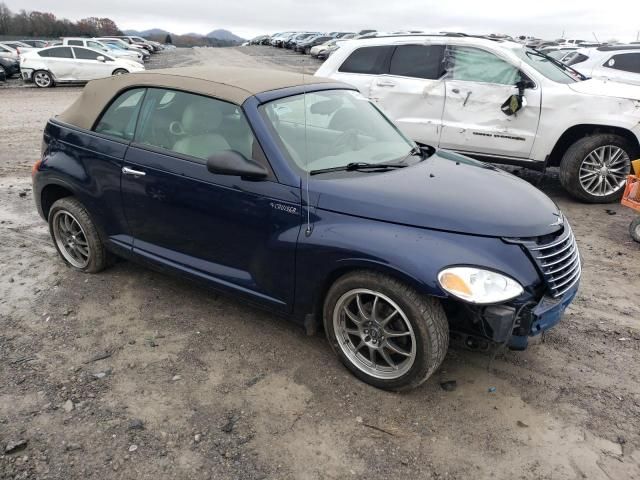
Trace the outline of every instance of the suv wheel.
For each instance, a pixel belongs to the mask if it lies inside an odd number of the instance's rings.
[[[331,346],[345,366],[358,378],[378,388],[400,390],[416,387],[425,381],[442,363],[448,347],[449,330],[446,316],[439,302],[435,299],[421,295],[406,285],[392,278],[379,274],[364,271],[349,274],[336,281],[329,291],[325,300],[323,314],[325,331]]]
[[[72,197],[65,197],[55,202],[51,207],[48,217],[49,229],[58,253],[67,264],[77,270],[89,273],[95,273],[103,269],[107,264],[108,254],[94,224],[84,206],[76,199]]]
[[[565,153],[560,165],[560,182],[569,193],[580,200],[590,203],[609,203],[620,199],[625,187],[626,177],[630,173],[631,161],[634,151],[632,144],[625,138],[614,134],[595,134],[579,139]]]
[[[116,69],[113,73],[113,75],[121,75],[129,73],[126,69],[118,68],[120,69]]]
[[[33,80],[36,86],[40,88],[48,88],[53,86],[54,82],[52,77],[50,73],[44,70],[40,70],[33,73]]]

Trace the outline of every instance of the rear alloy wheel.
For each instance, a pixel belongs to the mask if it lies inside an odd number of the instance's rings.
[[[581,139],[574,143],[566,152],[560,165],[560,181],[567,191],[577,198],[590,203],[607,203],[619,200],[624,190],[626,178],[630,171],[633,149],[630,143],[624,138],[618,135],[610,134],[595,134]]]
[[[434,299],[419,294],[409,287],[389,277],[371,272],[357,272],[340,278],[331,288],[325,301],[324,314],[324,325],[329,342],[342,361],[358,378],[378,388],[400,390],[416,387],[425,381],[442,363],[448,347],[448,323],[441,305]]]
[[[40,88],[48,88],[54,85],[53,79],[50,73],[44,70],[40,70],[33,73],[33,80],[36,86]]]
[[[129,73],[126,69],[116,69],[113,73],[113,75],[121,75]]]
[[[108,264],[108,254],[94,224],[84,206],[76,199],[72,197],[65,197],[55,202],[50,209],[48,216],[49,229],[58,253],[67,264],[77,270],[89,273],[95,273],[101,270]]]

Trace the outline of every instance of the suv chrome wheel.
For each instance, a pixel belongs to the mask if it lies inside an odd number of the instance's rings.
[[[81,269],[85,268],[89,264],[90,258],[90,247],[85,233],[80,224],[74,216],[67,211],[61,210],[55,212],[52,222],[53,226],[54,239],[61,253],[68,262],[75,267]]]
[[[368,375],[381,379],[397,379],[410,370],[416,358],[416,339],[412,326],[403,310],[387,296],[369,289],[355,289],[347,292],[340,297],[335,306],[333,313],[333,325],[339,347],[347,358],[359,369]]]
[[[630,159],[627,153],[620,147],[613,145],[605,145],[597,148],[590,152],[582,162],[579,173],[579,181],[584,190],[590,194],[596,196],[606,196],[618,191],[625,185],[626,178],[630,171]]]

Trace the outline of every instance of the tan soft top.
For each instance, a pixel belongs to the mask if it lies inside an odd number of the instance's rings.
[[[205,67],[184,67],[154,70],[131,74],[113,76],[89,82],[78,99],[57,118],[62,121],[86,129],[91,129],[97,118],[118,92],[133,87],[148,87],[171,88],[210,96],[240,105],[249,97],[259,93],[295,86],[332,82],[334,80],[296,73],[273,70],[229,67]]]

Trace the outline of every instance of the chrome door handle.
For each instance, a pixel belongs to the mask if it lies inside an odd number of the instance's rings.
[[[452,93],[459,94],[460,92],[461,91],[457,88],[453,88],[452,91]]]
[[[378,86],[389,87],[393,87],[396,85],[395,82],[387,81],[378,81],[377,84]]]
[[[145,176],[147,172],[135,170],[128,167],[123,167],[121,172],[125,175],[129,175],[137,177],[140,176]]]

